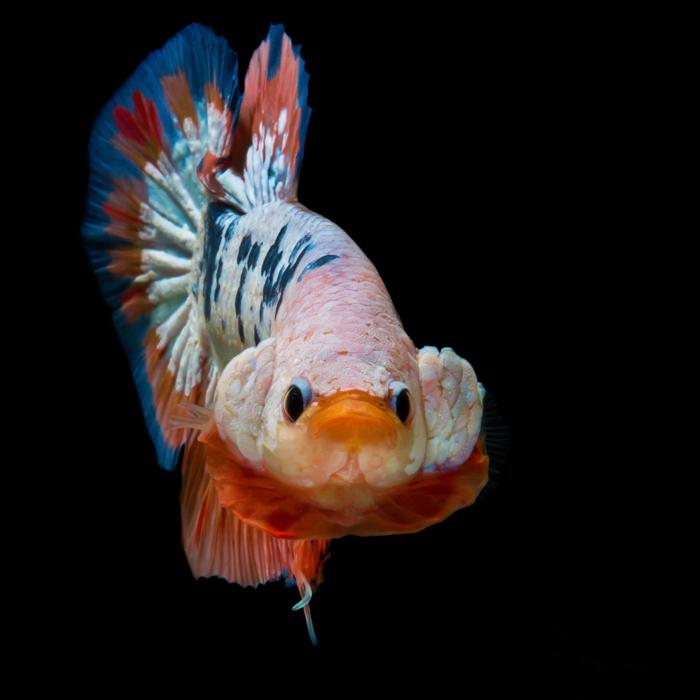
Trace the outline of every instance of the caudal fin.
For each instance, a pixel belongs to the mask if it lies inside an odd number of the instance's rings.
[[[94,126],[89,149],[91,171],[87,207],[83,230],[86,246],[129,358],[147,424],[162,467],[174,469],[180,448],[189,433],[186,429],[170,427],[170,416],[181,401],[208,403],[216,381],[216,366],[210,361],[205,338],[201,338],[193,256],[210,193],[197,177],[197,167],[208,153],[220,158],[229,154],[233,125],[240,98],[237,83],[237,58],[225,41],[203,26],[191,25],[174,37],[160,50],[151,54],[105,107]]]

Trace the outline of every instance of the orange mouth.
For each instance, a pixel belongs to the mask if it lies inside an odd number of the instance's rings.
[[[400,422],[385,401],[359,391],[346,391],[337,393],[329,397],[321,397],[310,410],[308,420],[309,437],[313,440],[326,440],[341,444],[350,452],[355,452],[362,446],[377,444],[385,444],[389,449],[396,443],[396,433]]]

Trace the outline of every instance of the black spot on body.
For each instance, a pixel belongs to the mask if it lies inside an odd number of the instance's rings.
[[[260,337],[258,331],[257,325],[255,326],[254,327],[254,341],[256,345],[260,343]]]
[[[246,234],[241,240],[238,251],[237,256],[237,263],[240,264],[243,259],[247,256],[250,250],[251,246],[251,234]]]
[[[204,314],[207,321],[211,317],[212,289],[214,285],[214,301],[218,301],[222,260],[217,261],[217,256],[221,243],[222,235],[225,235],[225,242],[230,240],[239,217],[227,206],[221,203],[216,202],[209,205],[205,220],[203,250],[200,262],[200,275],[203,285]]]
[[[295,243],[290,252],[287,263],[278,268],[283,256],[283,251],[279,247],[288,225],[284,225],[264,259],[261,270],[264,280],[262,301],[259,312],[259,318],[262,322],[265,307],[275,306],[275,316],[279,310],[285,291],[289,283],[293,278],[298,266],[308,251],[312,249],[315,245],[310,234],[305,234]]]
[[[247,266],[249,270],[254,269],[257,263],[261,248],[261,242],[256,242],[252,247],[248,255]]]
[[[338,255],[325,255],[308,264],[303,270],[297,279],[297,282],[301,281],[304,275],[311,270],[318,268],[326,264],[339,257]]]
[[[202,256],[200,260],[200,275],[203,279],[204,314],[206,319],[209,320],[211,312],[211,290],[214,278],[216,254],[219,248],[222,231],[217,221],[218,217],[223,213],[221,204],[216,203],[209,206],[206,216]]]
[[[247,272],[246,267],[242,268],[240,280],[239,285],[235,299],[235,311],[237,316],[240,317],[241,315],[241,309],[243,293]]]
[[[287,268],[282,271],[279,277],[278,285],[279,295],[275,311],[275,315],[277,314],[283,299],[284,293],[289,283],[293,277],[298,266],[304,256],[314,245],[313,243],[309,243]]]
[[[235,223],[237,222],[237,218],[231,225],[227,226],[224,232],[225,242],[226,247],[231,239],[236,228]]]
[[[263,287],[263,297],[259,312],[259,318],[262,320],[265,307],[271,304],[276,296],[275,291],[275,273],[283,254],[280,245],[283,238],[287,230],[287,224],[285,224],[279,232],[275,240],[266,254],[261,267],[261,273],[265,280]]]
[[[290,254],[290,260],[293,260],[301,248],[312,239],[310,234],[306,234],[301,238],[299,239],[293,248]]]
[[[280,249],[280,245],[287,229],[287,224],[285,224],[279,232],[275,240],[268,251],[263,261],[261,272],[264,275],[273,275],[282,256],[282,252]]]
[[[240,281],[235,300],[235,310],[238,321],[238,331],[241,342],[245,343],[243,322],[241,314],[241,310],[244,286],[246,280],[247,270],[244,266],[242,269]]]
[[[224,257],[228,249],[228,246],[235,230],[238,219],[237,217],[224,228],[224,240],[222,249],[219,258],[216,275],[216,283],[214,295],[214,302],[217,303],[219,298],[221,276],[223,268]]]
[[[223,254],[219,259],[217,267],[216,276],[216,281],[214,295],[214,302],[217,303],[219,298],[220,290],[220,282],[223,266]]]

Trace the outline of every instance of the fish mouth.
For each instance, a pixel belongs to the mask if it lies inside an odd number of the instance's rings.
[[[385,400],[360,391],[352,390],[334,394],[328,397],[320,397],[308,416],[308,432],[310,440],[341,446],[351,455],[368,446],[391,450],[395,445],[400,421]]]

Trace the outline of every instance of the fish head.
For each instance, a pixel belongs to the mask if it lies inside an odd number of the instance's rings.
[[[450,350],[422,349],[400,368],[396,366],[377,372],[374,365],[356,357],[350,372],[345,358],[343,382],[327,380],[341,375],[337,359],[312,354],[291,366],[277,360],[275,339],[269,339],[235,357],[223,371],[217,389],[212,423],[201,439],[207,444],[207,467],[216,484],[219,501],[242,519],[278,536],[302,539],[338,537],[347,534],[385,534],[416,531],[447,517],[451,512],[472,502],[487,480],[488,460],[479,437],[483,397],[471,366]]]

